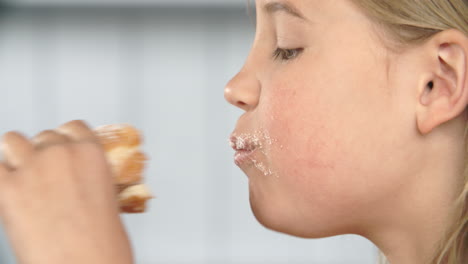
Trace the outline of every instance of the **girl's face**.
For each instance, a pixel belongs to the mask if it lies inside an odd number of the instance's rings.
[[[363,226],[384,215],[391,207],[391,203],[405,187],[401,183],[411,181],[410,175],[415,175],[422,163],[420,159],[414,113],[416,92],[407,86],[418,85],[411,77],[411,69],[405,68],[402,59],[390,62],[389,53],[377,33],[379,29],[348,0],[304,0],[284,1],[258,0],[256,4],[257,12],[257,30],[254,44],[243,68],[228,84],[225,90],[225,97],[232,104],[245,110],[233,134],[232,141],[237,165],[248,175],[251,206],[257,219],[268,228],[303,237],[322,237],[345,233],[363,234]]]

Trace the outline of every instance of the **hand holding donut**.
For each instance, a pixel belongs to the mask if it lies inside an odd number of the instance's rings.
[[[43,131],[31,140],[16,132],[9,132],[3,136],[1,144],[4,159],[0,164],[0,218],[16,254],[18,263],[50,264],[55,263],[95,263],[132,264],[131,246],[119,216],[121,206],[117,203],[116,194],[114,169],[109,165],[102,139],[82,121],[71,121],[54,130]],[[130,181],[118,187],[119,192],[126,184],[130,186]],[[125,197],[135,200],[135,194]],[[150,198],[146,192],[145,200]],[[139,212],[143,208],[140,203]]]

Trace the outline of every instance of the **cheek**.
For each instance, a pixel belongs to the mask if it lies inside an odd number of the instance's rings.
[[[330,147],[337,143],[333,133],[337,132],[330,130],[323,115],[318,107],[315,107],[312,115],[310,107],[306,112],[296,100],[296,104],[289,105],[288,109],[284,109],[275,114],[276,120],[272,123],[267,122],[266,129],[270,131],[271,137],[277,140],[277,144],[273,145],[271,149],[271,157],[275,165],[281,166],[280,170],[308,171],[308,169],[320,169],[318,168],[328,169],[333,168],[334,162],[330,156]]]
[[[267,152],[267,161],[275,177],[257,177],[253,179],[253,189],[254,210],[270,213],[260,214],[274,217],[263,217],[264,223],[271,224],[270,220],[274,218],[273,228],[301,236],[320,237],[329,232],[317,228],[309,229],[311,226],[333,228],[330,224],[340,214],[344,213],[342,201],[344,187],[339,183],[344,181],[339,178],[345,176],[341,172],[346,163],[347,148],[340,137],[341,132],[329,116],[329,108],[320,103],[310,104],[315,100],[304,94],[284,90],[271,97],[280,99],[272,99],[268,104],[268,109],[258,109],[265,112],[259,115],[266,117],[262,122],[265,130],[269,133],[274,142]],[[345,183],[345,185],[349,188],[349,183]]]
[[[329,226],[336,219],[364,214],[374,206],[375,202],[391,191],[398,181],[393,175],[400,175],[394,170],[402,164],[383,163],[388,153],[392,153],[397,161],[401,161],[394,141],[399,132],[392,128],[403,127],[399,120],[392,117],[398,115],[392,114],[391,99],[382,87],[371,85],[378,84],[379,80],[371,80],[364,74],[353,74],[353,78],[363,75],[362,79],[349,79],[342,78],[340,82],[334,82],[332,78],[322,78],[323,81],[305,82],[300,78],[291,78],[284,82],[271,83],[264,95],[262,105],[258,110],[258,116],[262,117],[260,122],[275,142],[269,147],[267,159],[272,171],[276,174],[277,181],[267,181],[262,178],[264,194],[268,192],[283,206],[280,210],[290,212],[289,216],[298,211],[307,218],[306,224],[317,220],[317,224],[325,223]],[[316,70],[317,74],[310,79],[318,80],[321,73]],[[357,85],[351,87],[342,83],[353,83]]]
[[[269,85],[269,90],[265,92],[264,100],[259,114],[263,119],[264,127],[275,141],[270,150],[272,164],[279,173],[285,175],[292,175],[286,172],[293,170],[296,172],[323,169],[329,170],[333,168],[337,158],[333,150],[340,142],[339,137],[340,131],[336,124],[339,117],[335,114],[338,108],[335,93],[341,93],[338,91],[334,92],[329,89],[318,89],[314,87],[324,87],[318,82],[308,83],[300,76],[291,76],[285,80],[277,80]],[[300,72],[294,70],[291,72]],[[293,80],[302,80],[301,82]]]
[[[308,194],[311,189],[324,190],[324,186],[329,184],[329,174],[334,171],[336,164],[342,162],[342,156],[346,156],[344,148],[340,148],[339,130],[334,127],[329,116],[331,111],[324,102],[319,102],[306,93],[301,93],[302,89],[288,90],[277,89],[275,95],[272,95],[267,103],[268,107],[261,116],[269,116],[263,121],[264,128],[270,135],[274,142],[268,152],[268,163],[280,182],[283,189],[291,189],[287,193],[299,196]]]

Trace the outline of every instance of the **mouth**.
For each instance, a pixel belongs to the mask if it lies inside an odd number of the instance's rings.
[[[258,138],[250,136],[246,134],[242,134],[238,136],[233,135],[230,139],[230,145],[235,151],[234,157],[234,161],[237,166],[241,166],[248,162],[252,162],[253,160],[251,157],[258,148],[259,146],[259,142]]]

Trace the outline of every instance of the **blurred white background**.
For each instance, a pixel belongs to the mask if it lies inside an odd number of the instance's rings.
[[[223,87],[242,65],[254,36],[254,24],[247,14],[245,0],[163,1],[137,0],[79,0],[11,0],[5,1],[0,13],[0,133],[18,129],[31,136],[43,129],[52,128],[73,119],[83,119],[93,126],[112,123],[131,123],[142,130],[146,139],[145,150],[151,157],[146,173],[147,181],[158,198],[150,202],[149,212],[141,215],[125,215],[124,219],[133,243],[138,264],[168,263],[231,263],[235,264],[272,263],[280,264],[321,263],[371,264],[376,262],[376,248],[364,238],[350,235],[318,240],[304,240],[269,231],[258,224],[251,213],[248,202],[247,179],[232,162],[232,153],[226,141],[241,111],[227,104],[223,98]],[[0,263],[13,264],[14,260],[4,237],[0,233]]]

